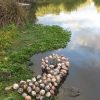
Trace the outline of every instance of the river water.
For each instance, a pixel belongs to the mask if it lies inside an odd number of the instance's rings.
[[[80,4],[76,9],[70,11],[66,11],[60,10],[57,14],[51,13],[53,12],[47,9],[50,7],[40,6],[41,7],[37,9],[37,22],[35,23],[38,23],[46,25],[58,25],[62,27],[71,31],[72,33],[71,37],[71,41],[69,43],[64,49],[60,49],[37,54],[32,57],[31,58],[31,62],[35,63],[34,64],[34,65],[30,67],[38,74],[41,73],[40,65],[41,61],[41,58],[47,56],[52,53],[56,53],[62,55],[69,58],[71,67],[70,68],[69,74],[66,80],[60,89],[57,98],[57,100],[100,100],[100,17],[99,6],[95,5],[95,4],[92,0],[88,0],[85,2]],[[68,91],[67,88],[69,87],[73,87],[78,88],[80,92],[80,96],[76,97],[72,97],[68,95]],[[41,13],[42,7],[44,10],[44,8],[48,11],[44,11],[44,13],[39,15],[39,9]]]

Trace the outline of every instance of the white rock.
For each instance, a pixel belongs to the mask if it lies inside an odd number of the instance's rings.
[[[50,90],[50,86],[48,84],[45,88],[46,91],[49,91]]]
[[[23,87],[24,90],[26,90],[28,86],[27,84],[24,84]]]
[[[34,90],[35,89],[35,85],[33,83],[32,89]]]
[[[45,80],[47,79],[46,76],[43,76],[42,79]]]
[[[27,91],[29,94],[32,90],[33,89],[29,86],[27,89]]]
[[[20,87],[18,90],[18,93],[22,93],[23,91],[22,87],[21,89]]]
[[[50,91],[49,93],[48,91],[46,94],[46,97],[50,97],[51,95]]]
[[[40,79],[41,77],[41,75],[39,75],[38,74],[37,79]]]
[[[57,59],[58,62],[61,62],[61,59]]]
[[[61,63],[58,63],[57,66],[61,66]]]
[[[48,63],[48,60],[45,60],[45,63]]]
[[[54,68],[56,66],[53,65],[49,65],[50,68]]]
[[[52,55],[49,55],[49,58],[52,59]]]
[[[57,83],[60,83],[61,79],[61,78],[58,74],[56,77],[57,81]]]
[[[47,82],[51,82],[51,78],[47,78]]]
[[[35,93],[37,92],[33,91],[31,92],[32,96],[35,96],[37,94]]]
[[[52,82],[56,82],[57,81],[56,78],[52,78]]]
[[[41,78],[38,82],[40,85],[42,82]]]
[[[64,65],[63,64],[62,69],[67,70],[69,69]]]
[[[55,90],[50,90],[50,92],[53,96],[55,94],[54,91]]]
[[[38,94],[36,96],[36,99],[38,100],[42,97]]]
[[[46,64],[43,60],[42,64],[45,65]]]
[[[24,98],[28,95],[26,93],[22,93],[22,95]]]
[[[38,87],[35,88],[36,93],[39,92],[40,92],[40,88]]]
[[[21,84],[26,84],[26,81],[21,80],[20,83]]]
[[[48,60],[48,57],[45,57],[46,60]]]
[[[42,67],[40,68],[45,69],[45,66],[43,65],[40,66]]]
[[[59,85],[58,84],[57,82],[54,82],[54,85],[55,87]]]
[[[50,78],[53,76],[51,74],[47,74],[47,77]]]
[[[19,87],[20,86],[16,83],[14,84],[13,85],[13,89],[17,90]]]
[[[36,83],[36,78],[34,76],[32,79],[33,84],[35,81]]]
[[[41,88],[44,88],[45,86],[42,82],[40,85]]]
[[[45,94],[45,90],[41,90],[40,93],[40,95],[44,96]]]
[[[44,62],[44,59],[42,57],[42,62]]]
[[[29,86],[33,86],[33,83],[31,82],[29,82]]]
[[[47,84],[47,80],[43,80],[43,83],[46,84]]]
[[[35,84],[35,86],[39,86],[39,83],[37,81],[33,84]]]
[[[27,79],[28,84],[30,82],[32,81],[29,79]]]
[[[66,63],[67,68],[68,66],[69,68],[69,64],[70,65],[68,61]]]
[[[54,87],[53,85],[51,89],[55,91],[56,87],[55,89],[55,85]]]
[[[48,84],[50,88],[52,87],[52,83],[50,83]]]

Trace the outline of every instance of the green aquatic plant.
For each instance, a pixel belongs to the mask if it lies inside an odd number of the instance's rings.
[[[15,97],[13,94],[13,93],[4,94],[4,88],[9,85],[16,81],[16,82],[22,79],[24,80],[32,77],[34,73],[30,71],[29,67],[27,67],[29,59],[33,54],[46,51],[48,50],[52,50],[65,47],[69,41],[70,39],[70,35],[71,35],[69,31],[65,30],[58,26],[47,26],[31,24],[32,25],[26,25],[22,27],[17,28],[14,24],[12,25],[6,26],[0,30],[0,34],[2,34],[4,35],[0,37],[0,46],[2,47],[2,51],[0,48],[0,52],[2,52],[2,55],[0,55],[0,76],[3,76],[1,77],[0,78],[0,97],[1,95],[0,100],[5,100],[11,96],[12,96],[11,98]]]

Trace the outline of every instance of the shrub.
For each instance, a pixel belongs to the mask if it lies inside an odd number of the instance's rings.
[[[18,2],[15,0],[0,0],[0,26],[4,26],[5,24],[16,23],[17,25],[22,24],[24,23],[27,18],[27,10],[21,6],[19,6]]]

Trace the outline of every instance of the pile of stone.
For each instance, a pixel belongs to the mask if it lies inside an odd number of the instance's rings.
[[[48,55],[50,56],[46,57],[43,59],[42,60],[41,64],[42,74],[32,78],[33,79],[28,79],[25,81],[22,80],[18,83],[13,84],[13,89],[18,91],[18,93],[20,93],[25,99],[26,100],[31,100],[31,98],[35,98],[36,100],[40,99],[38,100],[42,100],[44,98],[50,98],[50,97],[55,95],[57,90],[63,79],[63,78],[67,76],[69,67],[69,63],[68,59],[63,56],[60,56],[56,54],[51,54],[53,55]]]

